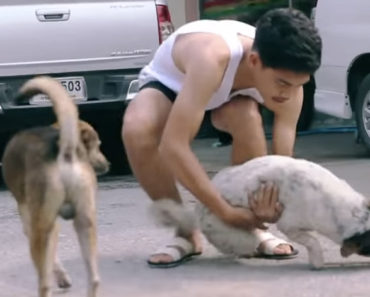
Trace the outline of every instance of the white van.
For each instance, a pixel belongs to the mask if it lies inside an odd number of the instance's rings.
[[[359,135],[368,148],[370,148],[370,0],[318,0],[313,15],[315,23],[319,30],[323,41],[322,64],[316,73],[314,78],[316,87],[314,97],[314,105],[316,110],[320,112],[341,118],[347,119],[356,118]]]

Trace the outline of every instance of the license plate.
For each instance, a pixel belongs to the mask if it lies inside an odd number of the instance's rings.
[[[71,98],[75,101],[86,101],[87,99],[87,90],[85,80],[83,77],[65,77],[63,78],[56,78],[62,85],[66,90]],[[35,105],[49,105],[50,103],[48,96],[44,94],[39,94],[35,96],[30,100],[30,104]]]

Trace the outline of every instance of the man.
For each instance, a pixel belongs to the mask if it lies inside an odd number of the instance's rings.
[[[234,208],[228,204],[213,185],[191,149],[190,144],[199,129],[206,110],[211,110],[212,123],[217,129],[230,133],[233,138],[231,164],[240,164],[252,158],[268,154],[261,117],[258,105],[263,105],[274,113],[272,150],[274,154],[293,155],[296,127],[303,101],[303,86],[320,65],[321,53],[321,40],[311,21],[300,11],[287,9],[275,9],[261,17],[256,28],[238,21],[201,20],[186,24],[173,33],[159,48],[150,64],[143,68],[140,75],[140,91],[127,108],[124,118],[122,136],[133,172],[151,199],[171,198],[182,201],[174,180],[179,182],[224,222],[239,228],[251,229],[261,226],[263,222],[276,222],[282,207],[275,203],[278,191],[272,186],[259,190],[256,206],[251,209]],[[175,242],[149,257],[148,263],[155,267],[169,267],[177,265],[185,258],[201,252],[199,231],[195,229],[191,238],[184,238],[178,233]],[[289,258],[295,251],[290,244],[258,229],[254,232],[261,243],[257,252],[258,256]]]

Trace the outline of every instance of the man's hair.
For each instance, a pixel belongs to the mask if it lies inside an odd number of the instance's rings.
[[[266,13],[257,21],[255,38],[252,49],[258,52],[264,66],[279,69],[289,70],[301,73],[313,73],[319,68],[321,61],[321,57],[322,41],[317,29],[309,18],[302,12],[296,9],[282,8],[270,10]]]

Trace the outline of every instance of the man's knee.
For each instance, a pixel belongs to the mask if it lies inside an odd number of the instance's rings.
[[[262,117],[259,108],[258,104],[255,102],[254,101],[252,105],[249,101],[244,107],[243,110],[242,114],[240,116],[241,120],[244,120],[244,122],[252,127],[255,126],[259,126],[263,124]],[[242,110],[241,107],[240,110]]]
[[[156,131],[155,125],[145,113],[135,111],[135,108],[127,108],[127,109],[123,117],[122,126],[122,138],[123,142],[126,146],[128,145],[141,144],[143,145],[153,143],[157,137],[155,137]]]
[[[247,127],[250,129],[256,126],[261,126],[263,123],[261,115],[259,109],[258,103],[252,99],[242,98],[235,98],[223,106],[213,111],[211,115],[212,124],[218,129],[225,131],[230,132],[235,129],[239,129],[241,127]]]

